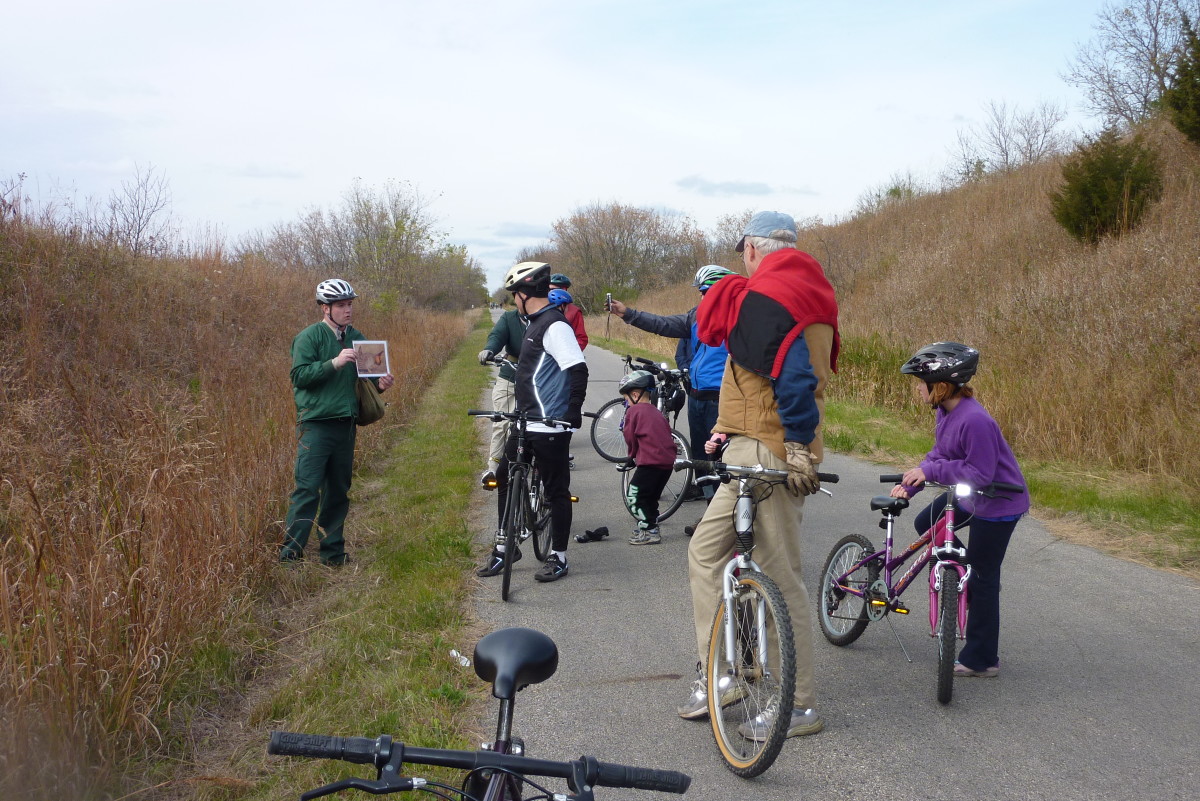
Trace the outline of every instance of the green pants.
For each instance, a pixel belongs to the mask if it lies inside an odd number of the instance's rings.
[[[290,498],[286,536],[280,552],[281,561],[301,559],[314,521],[319,529],[319,559],[326,564],[341,564],[346,560],[343,529],[349,506],[349,490],[351,485],[356,428],[352,417],[330,420],[304,421],[297,426],[298,448],[295,470],[295,489]]]

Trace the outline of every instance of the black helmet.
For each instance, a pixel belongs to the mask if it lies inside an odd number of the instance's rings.
[[[928,383],[947,382],[960,386],[967,383],[975,373],[978,365],[979,351],[964,344],[953,342],[938,342],[924,346],[901,367],[901,373],[916,376]]]
[[[509,292],[521,292],[536,297],[546,297],[549,291],[550,277],[550,265],[542,262],[521,262],[511,267],[506,276],[504,289]]]
[[[624,376],[623,376],[619,383],[618,388],[619,394],[624,395],[635,389],[640,389],[653,392],[655,388],[655,378],[650,372],[643,370],[636,370]]]

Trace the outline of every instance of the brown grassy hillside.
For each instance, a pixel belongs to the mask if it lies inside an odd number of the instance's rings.
[[[944,193],[920,196],[848,222],[802,230],[799,245],[822,261],[839,294],[843,345],[839,376],[831,384],[831,396],[913,412],[912,382],[902,379],[897,368],[917,346],[940,339],[965,341],[983,352],[977,384],[981,400],[995,414],[1023,460],[1067,461],[1126,471],[1136,481],[1164,479],[1173,490],[1200,489],[1200,457],[1193,443],[1200,428],[1200,395],[1193,385],[1200,372],[1200,151],[1167,125],[1146,130],[1164,168],[1165,192],[1139,229],[1123,239],[1105,241],[1095,248],[1077,243],[1051,217],[1049,194],[1061,180],[1060,162],[1047,162]],[[695,289],[681,285],[639,298],[637,307],[664,313],[683,312],[697,301]],[[662,340],[644,335],[633,339],[662,352]],[[604,317],[589,318],[589,329],[602,333]],[[631,333],[628,326],[612,321],[614,336]]]

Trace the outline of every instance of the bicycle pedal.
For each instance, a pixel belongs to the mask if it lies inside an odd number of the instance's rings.
[[[573,503],[578,503],[580,497],[573,495],[571,496],[570,497],[570,501]]]
[[[892,608],[892,612],[893,611],[899,614],[908,615],[911,611],[902,604],[897,602]]]

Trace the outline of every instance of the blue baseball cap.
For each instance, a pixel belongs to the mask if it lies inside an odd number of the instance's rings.
[[[791,216],[785,213],[774,211],[759,211],[752,216],[735,248],[738,253],[744,251],[745,236],[754,236],[774,239],[793,244],[797,241],[795,221]]]

